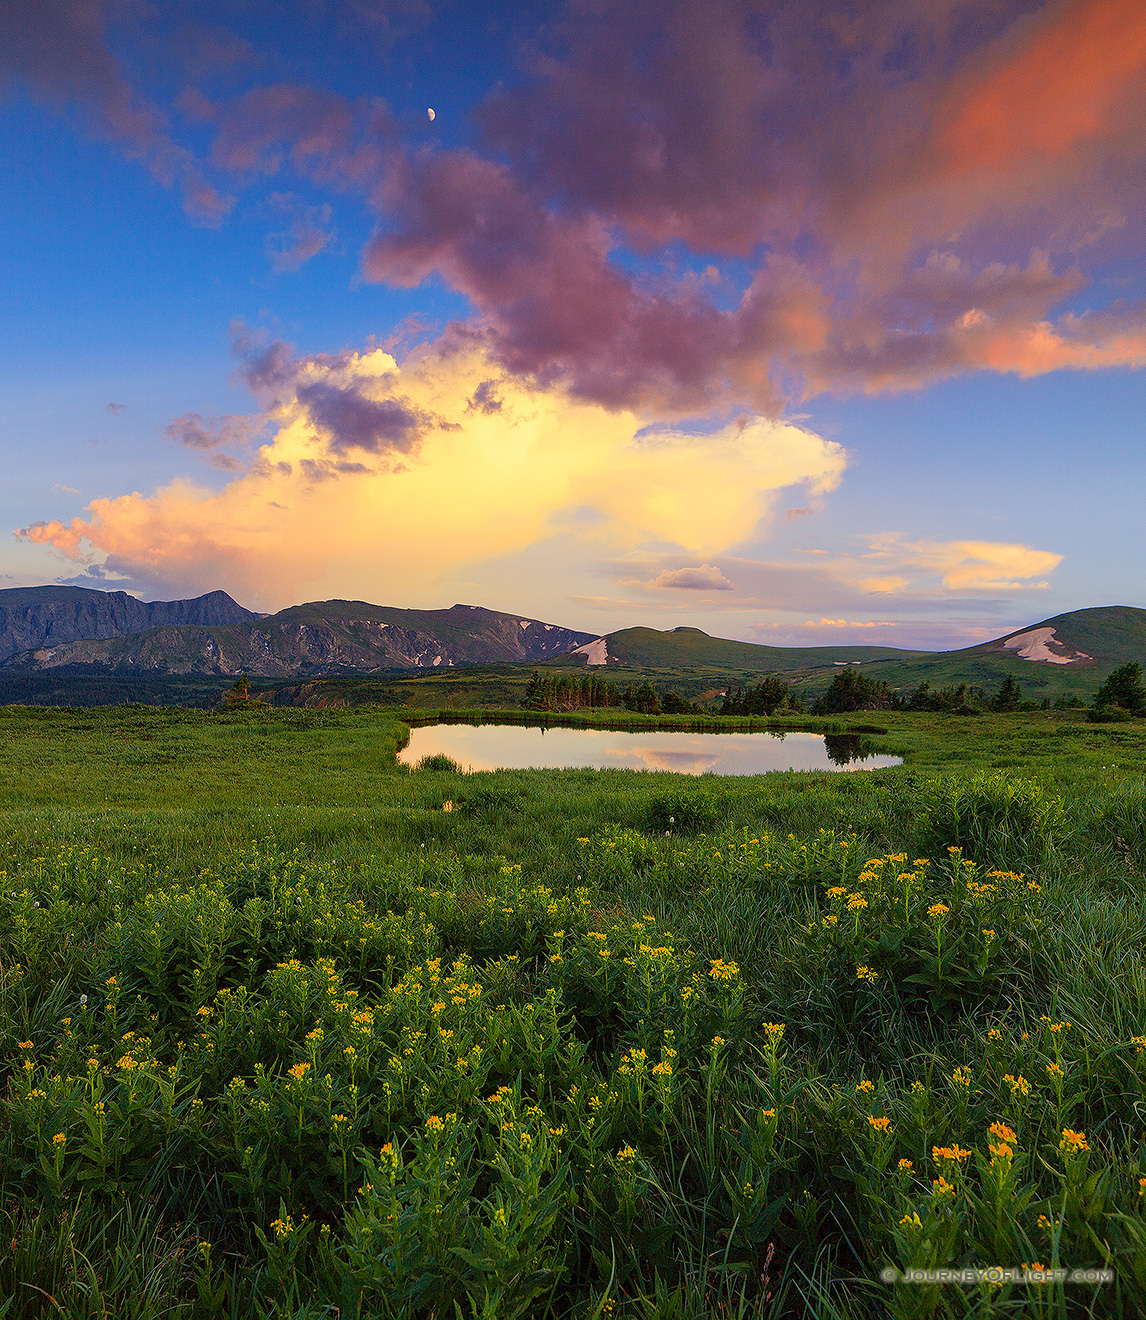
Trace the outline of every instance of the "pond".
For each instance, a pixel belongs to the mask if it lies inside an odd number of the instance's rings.
[[[857,734],[824,735],[801,732],[749,732],[705,733],[682,731],[618,730],[510,725],[449,723],[412,728],[410,740],[397,759],[412,766],[428,755],[444,754],[468,770],[535,768],[607,768],[673,772],[684,774],[754,775],[771,771],[877,769],[902,764],[899,757],[864,753]]]

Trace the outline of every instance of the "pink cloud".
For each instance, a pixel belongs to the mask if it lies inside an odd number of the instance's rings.
[[[452,332],[460,345],[477,339],[502,367],[585,400],[666,417],[743,405],[765,414],[813,393],[915,389],[972,370],[1036,372],[1141,365],[1146,361],[1146,306],[1078,308],[1114,235],[1123,253],[1140,254],[1146,202],[1146,11],[1138,0],[1060,0],[1027,9],[986,0],[891,0],[874,7],[819,0],[796,6],[761,6],[753,0],[711,0],[700,21],[693,0],[627,0],[622,4],[573,6],[535,40],[522,80],[491,95],[477,113],[482,137],[464,149],[418,146],[381,102],[300,83],[272,82],[228,99],[186,87],[177,105],[212,134],[211,163],[251,186],[292,173],[312,186],[356,193],[378,222],[361,258],[365,279],[411,288],[434,276],[471,301],[473,317]],[[104,10],[93,0],[46,0],[0,28],[2,75],[59,104],[81,104],[160,180],[181,186],[188,211],[214,224],[228,208],[153,104],[138,96],[104,41]],[[269,249],[278,269],[294,269],[331,241],[329,208],[301,204]],[[215,36],[216,59],[250,68],[250,53]],[[354,20],[373,29],[382,9],[367,3]]]
[[[79,106],[96,130],[118,142],[130,158],[140,161],[163,186],[180,188],[186,213],[201,224],[217,225],[231,208],[232,200],[220,194],[204,177],[192,153],[171,139],[165,117],[156,105],[136,94],[118,60],[109,52],[104,39],[108,8],[97,0],[38,0],[34,3],[0,7],[0,91],[17,87],[61,108]]]

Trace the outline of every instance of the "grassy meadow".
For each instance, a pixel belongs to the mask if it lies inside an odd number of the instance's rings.
[[[380,708],[187,710],[127,706],[89,709],[0,708],[0,1318],[49,1317],[728,1317],[1124,1316],[1146,1312],[1146,778],[1146,724],[1090,725],[1072,711],[972,717],[868,713],[856,722],[803,720],[788,727],[861,731],[866,746],[906,758],[895,770],[725,778],[588,770],[479,773],[399,766],[404,711]],[[880,1271],[967,1266],[1110,1271],[1110,1282],[884,1283]]]

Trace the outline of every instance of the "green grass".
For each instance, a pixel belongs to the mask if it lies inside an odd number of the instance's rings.
[[[1145,1034],[1146,725],[1090,726],[1074,713],[974,717],[863,715],[864,740],[906,758],[897,770],[716,779],[621,771],[408,772],[394,760],[407,732],[394,709],[363,706],[317,710],[0,709],[0,1316],[523,1316],[590,1317],[1131,1315],[1146,1309],[1146,1151],[1139,1112],[1146,1062],[1133,1038]],[[1111,1285],[886,1286],[881,1267],[1030,1263],[1114,1269]],[[798,726],[842,731],[846,722],[803,720]]]

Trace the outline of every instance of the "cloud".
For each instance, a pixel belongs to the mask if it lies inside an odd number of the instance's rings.
[[[298,387],[296,396],[315,428],[326,433],[331,452],[341,454],[354,447],[371,453],[410,453],[427,430],[431,420],[404,401],[394,398],[372,399],[355,388],[335,386],[320,382]]]
[[[693,0],[629,0],[624,5],[576,5],[526,39],[523,71],[492,92],[476,115],[480,133],[464,147],[438,148],[374,97],[348,98],[327,87],[288,82],[249,87],[229,98],[186,86],[176,101],[186,120],[211,136],[210,163],[252,189],[292,174],[312,188],[355,194],[377,224],[362,254],[363,278],[409,289],[436,277],[469,300],[473,314],[456,336],[477,340],[494,366],[585,402],[666,419],[740,406],[778,417],[785,401],[824,393],[912,390],[971,371],[1040,372],[1146,365],[1146,303],[1109,307],[1091,287],[1112,241],[1123,256],[1141,256],[1146,201],[1146,11],[1138,0],[1081,0],[1017,6],[984,0],[891,0],[874,7],[833,0],[763,8],[753,0],[711,0],[699,25]],[[133,90],[125,65],[109,53],[103,8],[94,0],[43,0],[0,28],[0,67],[9,79],[56,103],[80,103],[161,180],[182,185],[189,208],[216,222],[227,208],[156,106]],[[332,242],[331,209],[279,190],[291,218],[267,249],[277,270],[296,269]],[[337,10],[337,33],[374,31],[392,7],[359,2]],[[249,52],[214,34],[215,62],[250,68]],[[132,8],[122,30],[150,22]]]
[[[108,50],[105,29],[109,7],[96,0],[39,0],[35,3],[0,7],[0,93],[15,87],[62,109],[78,105],[96,130],[118,142],[130,159],[138,160],[162,185],[180,187],[185,211],[196,223],[218,225],[232,206],[232,199],[221,195],[205,178],[192,153],[172,139],[164,116],[155,104],[135,92],[121,64]]]
[[[802,428],[757,418],[704,435],[670,431],[640,437],[641,417],[586,402],[507,373],[478,346],[445,338],[399,364],[381,349],[299,357],[286,344],[258,344],[240,333],[244,372],[278,428],[244,472],[215,492],[184,477],[153,493],[94,499],[81,519],[33,523],[19,535],[73,559],[98,561],[142,584],[183,591],[219,585],[265,604],[283,605],[314,589],[409,600],[473,571],[466,566],[525,551],[553,536],[553,517],[569,510],[593,511],[565,524],[578,556],[665,543],[705,556],[754,534],[770,518],[777,493],[795,485],[820,494],[836,487],[847,461],[843,448]],[[190,414],[171,426],[200,450],[221,440],[222,427]],[[502,406],[488,411],[470,406],[483,383]]]
[[[943,589],[953,592],[995,592],[1047,588],[1046,578],[1062,561],[1063,555],[1035,549],[1027,545],[968,540],[941,542],[922,541],[908,542],[895,532],[871,538],[871,550],[861,558],[863,563],[874,561],[898,568],[909,567],[915,575],[941,579]],[[875,578],[876,582],[887,580],[908,585],[902,578]],[[888,590],[902,590],[898,585]]]
[[[598,560],[598,572],[631,594],[662,609],[696,610],[729,616],[777,612],[800,617],[784,621],[784,629],[878,628],[900,617],[916,626],[920,612],[940,606],[949,617],[951,610],[972,609],[981,616],[996,613],[1001,603],[1026,593],[1045,591],[1062,555],[1016,543],[963,540],[939,541],[911,540],[896,532],[868,535],[857,549],[818,550],[812,558],[787,559],[731,553],[716,555],[698,570],[676,553],[649,554],[639,547],[627,554]],[[711,590],[719,576],[728,584],[718,599],[688,592],[688,601],[667,603],[663,589],[683,577]],[[880,611],[877,619],[854,624],[847,618],[858,606]],[[810,610],[820,614],[820,622],[807,618]]]
[[[331,227],[332,209],[328,204],[313,206],[305,204],[291,193],[276,193],[267,199],[269,206],[287,216],[289,229],[269,234],[267,240],[267,251],[275,270],[282,272],[295,271],[325,248],[335,238]]]
[[[264,418],[241,415],[228,415],[215,419],[205,419],[201,414],[192,412],[176,418],[165,427],[165,433],[168,437],[189,448],[207,452],[225,445],[244,445],[262,427]]]
[[[720,569],[710,564],[703,564],[698,566],[663,571],[649,585],[658,588],[681,589],[685,590],[726,591],[734,590],[733,584],[724,576]]]
[[[841,629],[868,629],[900,626],[894,621],[851,621],[844,619],[830,619],[822,616],[818,621],[808,620],[803,624],[803,628],[812,629],[820,628]]]

